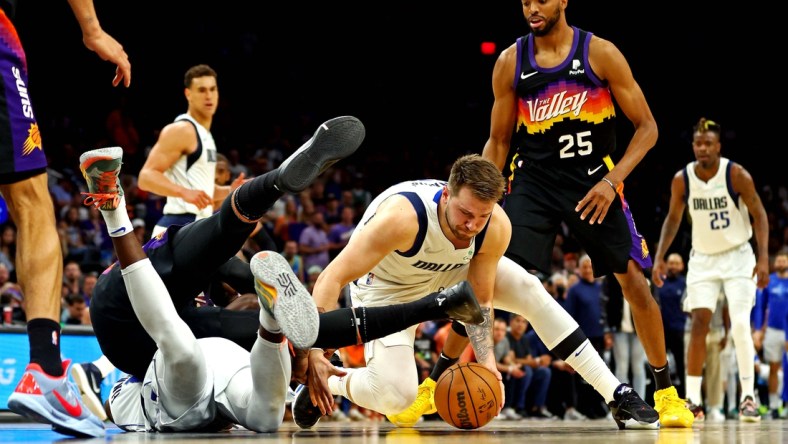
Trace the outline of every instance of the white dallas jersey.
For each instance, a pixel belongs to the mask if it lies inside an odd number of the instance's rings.
[[[188,189],[201,190],[210,196],[214,195],[215,179],[215,167],[217,156],[216,146],[211,133],[188,114],[183,114],[176,117],[175,122],[186,120],[192,123],[196,129],[198,137],[197,151],[189,155],[183,155],[165,172],[165,176],[172,182]],[[180,198],[170,196],[166,199],[166,203],[163,209],[163,214],[195,214],[197,219],[205,218],[213,214],[213,207],[210,205],[200,210],[194,205],[186,202]]]
[[[356,284],[363,292],[382,287],[390,288],[395,287],[397,291],[407,293],[409,289],[429,287],[431,283],[440,280],[446,273],[468,266],[476,251],[476,245],[480,246],[487,227],[473,239],[467,248],[456,248],[446,237],[440,227],[437,209],[441,194],[446,182],[428,179],[404,182],[393,186],[384,191],[371,202],[350,239],[359,234],[374,216],[379,205],[388,198],[396,194],[406,197],[414,207],[418,217],[419,230],[413,245],[408,251],[392,251],[368,273],[357,280]]]
[[[752,229],[748,209],[738,193],[734,192],[730,177],[730,173],[733,163],[726,158],[721,158],[717,173],[707,182],[700,180],[694,172],[695,162],[689,162],[684,171],[686,194],[685,198],[692,224],[692,246],[694,250],[706,254],[714,254],[733,249],[749,241],[752,236]]]
[[[108,400],[115,424],[124,431],[135,432],[157,431],[164,432],[193,431],[206,426],[212,422],[217,414],[234,423],[243,425],[241,419],[234,416],[225,392],[230,381],[236,374],[250,366],[250,353],[228,339],[212,337],[196,339],[206,363],[207,375],[202,395],[192,408],[177,418],[173,418],[165,409],[167,394],[160,385],[160,381],[156,373],[156,361],[162,359],[160,352],[156,352],[143,381],[131,376],[123,377],[114,384]]]

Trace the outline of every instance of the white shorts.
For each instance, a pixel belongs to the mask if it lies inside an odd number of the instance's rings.
[[[786,338],[784,330],[776,329],[768,326],[763,339],[763,349],[764,361],[771,363],[782,363],[782,358],[785,351]]]
[[[142,393],[146,415],[153,429],[162,432],[174,432],[193,431],[209,425],[215,418],[218,404],[226,403],[224,392],[231,378],[240,371],[250,366],[249,353],[238,345],[224,338],[202,338],[197,340],[206,362],[207,373],[201,394],[195,396],[195,401],[189,409],[178,417],[173,417],[166,407],[169,394],[163,387],[162,372],[164,368],[160,351],[157,351],[145,377]]]
[[[685,302],[684,309],[690,311],[695,309],[704,308],[714,311],[717,306],[717,299],[723,295],[727,298],[729,306],[734,305],[751,307],[755,305],[756,284],[752,274],[756,261],[752,248],[748,242],[738,247],[721,253],[710,255],[701,253],[693,250],[688,263],[687,284],[687,297]]]

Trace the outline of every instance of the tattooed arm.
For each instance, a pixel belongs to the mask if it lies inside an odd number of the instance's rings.
[[[493,310],[489,307],[482,307],[482,312],[484,320],[481,324],[475,325],[469,324],[465,325],[468,336],[476,357],[477,362],[485,364],[490,360],[495,361],[494,352],[494,344],[492,336],[492,330]]]
[[[468,280],[472,286],[482,310],[484,322],[478,325],[465,325],[477,361],[492,371],[497,377],[501,381],[502,377],[497,368],[494,352],[494,344],[492,334],[492,326],[494,317],[493,299],[498,263],[502,257],[511,238],[511,224],[500,206],[496,206],[492,216],[482,245],[470,263],[468,274]],[[503,382],[501,382],[501,389],[504,394]]]

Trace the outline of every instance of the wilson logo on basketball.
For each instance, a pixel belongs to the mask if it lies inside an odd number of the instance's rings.
[[[470,421],[470,416],[467,409],[466,395],[464,391],[456,392],[456,402],[459,409],[458,413],[456,414],[456,418],[459,422],[458,427],[465,429],[465,428],[470,429],[475,428],[474,424]]]

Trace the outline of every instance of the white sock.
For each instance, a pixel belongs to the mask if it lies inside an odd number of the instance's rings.
[[[100,210],[105,221],[110,237],[119,237],[132,232],[133,228],[130,219],[126,210],[126,205],[125,196],[121,196],[117,209],[113,210]]]
[[[281,327],[273,316],[265,309],[261,307],[259,311],[259,320],[262,327],[266,330],[271,333],[281,333]]]
[[[587,338],[578,348],[569,355],[565,360],[585,381],[592,385],[597,392],[604,397],[606,403],[611,403],[614,399],[614,395],[615,389],[622,383],[615,376]],[[646,395],[639,393],[640,397]]]
[[[687,375],[686,378],[686,398],[696,405],[703,405],[701,394],[702,376],[695,376]]]
[[[340,395],[348,399],[352,399],[351,394],[350,396],[348,385],[347,383],[352,374],[360,370],[356,368],[342,368],[348,374],[344,377],[334,376],[330,376],[328,379],[328,386],[333,395]]]
[[[773,410],[775,410],[781,407],[781,403],[782,403],[780,394],[775,393],[769,393],[769,408]]]
[[[108,359],[104,354],[96,360],[92,362],[99,370],[101,374],[102,379],[107,377],[106,376],[110,373],[116,369],[116,368]]]

